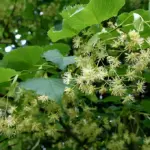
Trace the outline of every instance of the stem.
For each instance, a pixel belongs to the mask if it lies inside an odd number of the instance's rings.
[[[31,150],[35,150],[39,144],[40,143],[40,139],[38,139],[34,146],[33,146]]]

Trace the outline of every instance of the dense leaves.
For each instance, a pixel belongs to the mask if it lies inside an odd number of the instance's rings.
[[[79,149],[84,150],[150,150],[150,94],[150,17],[148,7],[149,0],[64,0],[6,0],[0,3],[0,135],[0,149],[5,150],[36,150],[44,149],[53,150],[75,150]],[[52,43],[60,39],[60,43]],[[60,15],[58,11],[62,11]]]
[[[67,9],[62,12],[62,15],[63,19],[64,17],[62,30],[58,31],[55,30],[54,27],[52,28],[51,29],[48,33],[49,36],[52,40],[54,42],[58,40],[63,38],[72,37],[77,34],[83,29],[94,24],[98,24],[103,21],[109,19],[109,18],[117,15],[118,11],[124,4],[124,0],[118,0],[116,4],[116,1],[114,0],[105,0],[107,1],[99,0],[91,0],[89,4],[87,5],[88,6],[78,5],[74,7],[70,7],[66,8]],[[106,8],[110,7],[109,8],[109,9]],[[88,19],[89,18],[91,19]]]

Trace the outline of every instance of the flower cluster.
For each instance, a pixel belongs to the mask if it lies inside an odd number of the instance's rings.
[[[76,65],[80,71],[76,74],[69,72],[65,73],[63,79],[64,77],[64,83],[69,84],[73,80],[76,84],[81,92],[91,95],[97,91],[101,92],[101,87],[105,87],[107,92],[111,92],[111,95],[119,96],[123,99],[122,103],[129,102],[135,102],[135,92],[139,94],[140,93],[144,93],[146,88],[144,84],[145,82],[143,77],[143,73],[147,70],[150,63],[150,50],[147,45],[147,47],[143,46],[145,43],[149,43],[149,37],[145,39],[139,35],[141,34],[135,30],[136,29],[131,30],[127,33],[125,33],[118,28],[116,32],[118,36],[107,39],[101,37],[101,34],[109,34],[106,29],[105,32],[101,31],[101,33],[96,33],[96,35],[91,32],[88,34],[86,40],[79,36],[77,36],[73,39],[74,47],[76,50]],[[109,23],[110,27],[114,29],[118,25],[113,25]],[[120,74],[121,68],[124,73]],[[138,80],[137,84],[134,83]]]

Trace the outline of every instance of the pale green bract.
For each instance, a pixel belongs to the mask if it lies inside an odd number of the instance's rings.
[[[81,30],[87,27],[92,25],[101,23],[101,22],[110,18],[117,15],[117,14],[121,7],[125,4],[125,0],[92,0],[86,5],[80,5],[64,10],[61,14],[63,18],[62,29],[63,30],[56,31],[53,26],[48,32],[48,35],[51,39],[54,43],[55,42],[61,39],[66,38],[72,37],[79,33]]]
[[[144,29],[144,21],[142,17],[138,14],[137,13],[133,13],[134,19],[134,20],[133,24],[136,30],[139,31],[143,31]]]

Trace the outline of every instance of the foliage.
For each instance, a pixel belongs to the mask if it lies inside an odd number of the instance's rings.
[[[66,149],[97,150],[101,149],[106,150],[125,150],[129,149],[136,150],[150,150],[150,135],[149,131],[150,125],[150,75],[150,19],[149,10],[138,9],[130,11],[127,6],[132,2],[125,4],[125,0],[91,0],[87,5],[86,3],[67,7],[62,11],[63,23],[62,30],[58,12],[68,1],[55,0],[48,5],[49,1],[15,0],[7,0],[3,3],[0,2],[0,23],[1,21],[0,36],[1,48],[5,47],[7,43],[14,44],[16,49],[8,53],[1,51],[0,70],[0,149],[5,150],[10,149],[14,150],[39,149]],[[16,33],[14,32],[17,28],[22,37],[17,41],[15,37]],[[26,39],[28,43],[23,47],[20,43],[22,39]],[[50,43],[49,36],[52,41],[62,40],[57,43]],[[141,6],[141,1],[137,1],[137,5]],[[49,26],[54,24],[54,27],[48,30]],[[25,33],[30,31],[32,34]],[[46,36],[47,30],[49,35]],[[145,8],[144,4],[141,8]]]
[[[1,48],[5,47],[5,45],[9,45],[14,47],[13,48],[19,47],[21,46],[23,41],[26,40],[27,45],[38,45],[42,46],[44,45],[48,45],[50,41],[47,35],[47,32],[50,26],[54,24],[59,27],[60,21],[60,16],[58,15],[60,10],[66,5],[71,4],[77,0],[73,0],[69,2],[68,1],[68,0],[20,0],[5,0],[0,2],[0,40]],[[17,34],[18,35],[21,34],[21,37],[16,39]]]
[[[111,17],[116,15],[118,11],[124,4],[124,0],[118,0],[118,1],[117,5],[114,1],[115,0],[109,1],[97,0],[91,0],[88,5],[85,6],[81,5],[70,7],[63,11],[61,14],[64,19],[63,22],[63,26],[61,31],[55,31],[53,27],[49,32],[48,33],[48,34],[52,40],[53,41],[55,42],[60,39],[68,37],[71,37],[77,34],[83,29],[94,24],[97,24],[101,22],[110,18]],[[105,9],[107,8],[103,7],[108,5],[110,9]],[[88,17],[92,19],[88,20]]]

